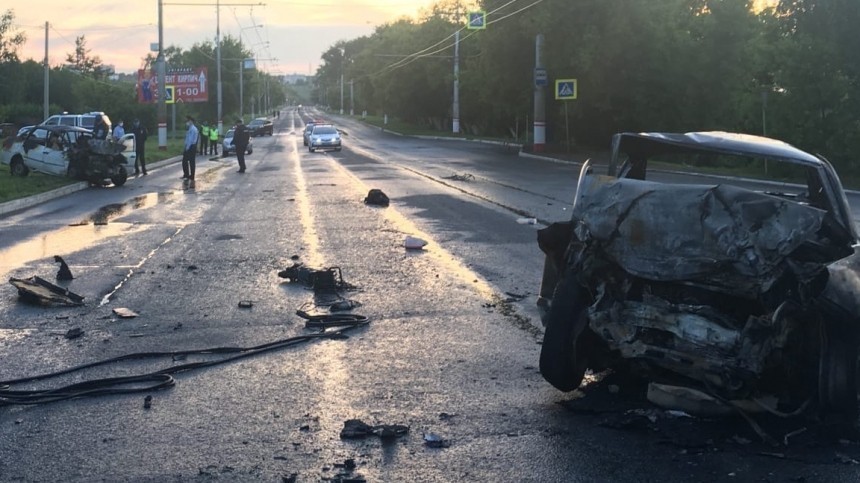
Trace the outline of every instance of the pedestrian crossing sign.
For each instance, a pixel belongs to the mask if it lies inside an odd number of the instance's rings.
[[[573,100],[577,99],[577,79],[558,79],[555,83],[555,100]]]
[[[467,28],[475,30],[481,29],[486,29],[486,11],[477,11],[473,12],[468,12],[468,19]]]
[[[165,85],[164,90],[165,88],[165,103],[167,104],[171,104],[175,103],[175,86],[173,85]]]

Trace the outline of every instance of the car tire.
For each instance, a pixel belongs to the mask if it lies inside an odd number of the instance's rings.
[[[124,185],[126,182],[128,177],[127,172],[124,167],[120,166],[119,168],[119,172],[115,175],[110,178],[113,184],[118,187]]]
[[[309,147],[308,149],[310,153],[314,153],[315,151],[316,150],[312,147]]]
[[[16,158],[11,161],[10,168],[10,172],[12,176],[26,177],[29,173],[29,169],[25,164],[24,166],[23,160],[19,158]]]
[[[567,270],[564,276],[556,286],[550,308],[541,349],[539,365],[541,374],[548,382],[561,391],[568,392],[577,389],[581,383],[588,363],[588,343],[593,339],[586,334],[588,323],[586,310],[589,305],[589,298],[586,291],[577,283],[571,270]]]
[[[340,147],[338,147],[334,149],[334,151],[339,152],[343,149]]]
[[[858,416],[857,381],[858,331],[856,321],[831,317],[825,314],[819,329],[820,338],[818,394],[820,412],[835,422],[854,424]]]

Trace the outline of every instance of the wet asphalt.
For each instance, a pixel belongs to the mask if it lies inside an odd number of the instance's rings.
[[[578,166],[519,157],[500,146],[404,138],[343,119],[345,149],[339,153],[308,153],[301,143],[299,114],[284,110],[272,138],[257,138],[246,174],[236,173],[235,158],[199,160],[195,185],[182,184],[179,165],[168,164],[119,188],[88,189],[0,218],[0,275],[5,278],[38,275],[53,281],[53,255],[63,255],[76,278],[67,287],[87,298],[84,307],[40,307],[21,303],[11,284],[0,290],[0,380],[53,371],[122,354],[232,346],[248,347],[314,333],[295,312],[325,300],[303,285],[285,281],[276,274],[296,261],[315,268],[337,267],[350,287],[339,295],[361,304],[351,312],[368,316],[370,324],[347,331],[348,338],[314,340],[226,364],[179,373],[172,388],[133,394],[81,398],[41,405],[0,407],[0,481],[307,481],[856,481],[860,448],[854,443],[798,437],[782,448],[760,444],[745,423],[679,419],[620,394],[607,394],[608,384],[595,382],[589,395],[560,393],[544,382],[537,369],[541,332],[534,305],[543,260],[535,244],[535,226],[520,221],[566,219]],[[218,359],[216,355],[127,361],[13,389],[45,387],[88,379],[144,373],[187,362]],[[387,438],[341,439],[344,422],[353,418],[374,425],[407,425],[408,434]],[[367,206],[362,201],[370,188],[382,188],[393,202],[387,208]],[[425,249],[411,252],[402,246],[406,235],[427,240]],[[125,320],[112,312],[127,307],[140,315]],[[441,448],[427,446],[425,434],[445,440]],[[81,328],[82,337],[66,339],[70,328]]]

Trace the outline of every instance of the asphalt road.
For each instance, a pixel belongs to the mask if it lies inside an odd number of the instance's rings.
[[[40,405],[0,407],[0,481],[283,481],[360,480],[381,481],[856,481],[860,449],[855,443],[822,441],[811,427],[777,447],[762,444],[744,421],[702,421],[661,412],[627,395],[624,382],[594,381],[586,395],[560,393],[544,382],[537,369],[541,333],[534,308],[542,260],[534,239],[537,225],[519,223],[520,219],[566,219],[578,166],[516,156],[500,146],[405,138],[343,120],[345,150],[339,153],[310,153],[302,146],[299,114],[284,110],[271,138],[257,138],[246,174],[236,174],[235,159],[199,160],[196,185],[183,186],[179,165],[166,165],[119,188],[88,189],[0,218],[0,277],[54,277],[53,255],[64,256],[76,278],[67,287],[86,298],[84,307],[40,307],[21,303],[11,284],[0,290],[0,381],[39,374],[128,353],[255,345],[312,333],[295,311],[326,300],[309,289],[276,276],[295,259],[312,268],[339,267],[345,281],[355,287],[339,294],[362,305],[352,311],[369,317],[370,324],[350,330],[346,339],[316,339],[238,361],[177,374],[175,386],[164,390],[76,399]],[[218,355],[190,356],[128,361],[14,389],[48,387],[88,379],[143,373]],[[373,425],[405,425],[409,433],[388,438],[341,439],[341,431],[351,418]],[[392,200],[386,209],[361,203],[370,188],[381,188]],[[407,235],[428,241],[423,251],[408,251],[402,246]],[[444,448],[429,447],[425,434],[445,439]],[[135,310],[137,318],[119,318],[115,308]],[[66,339],[71,328],[81,328],[82,337]],[[769,427],[780,440],[789,430]]]

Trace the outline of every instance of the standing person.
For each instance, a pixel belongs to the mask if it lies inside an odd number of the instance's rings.
[[[117,125],[114,129],[113,134],[113,140],[118,141],[125,135],[124,124],[122,120],[120,120]]]
[[[244,158],[248,143],[249,136],[241,118],[239,118],[235,127],[233,140],[236,151],[239,168],[238,173],[244,173],[246,169],[245,160]]]
[[[199,132],[194,123],[193,117],[189,115],[186,122],[187,129],[184,146],[184,150],[182,162],[183,174],[182,179],[190,181],[194,180],[196,165],[196,157]]]
[[[135,163],[135,169],[134,174],[138,174],[141,169],[144,176],[148,174],[145,165],[145,143],[148,137],[148,131],[145,126],[141,124],[139,120],[135,119],[133,122],[132,131],[131,131],[134,135],[136,156]]]
[[[210,129],[210,155],[214,154],[214,155],[218,156],[218,149],[219,133],[217,128],[214,124]]]
[[[198,154],[203,155],[207,155],[209,135],[210,128],[207,121],[204,121],[201,123],[199,149]]]
[[[93,135],[94,139],[106,140],[108,135],[109,127],[105,122],[101,115],[96,115],[94,124],[93,129]]]

